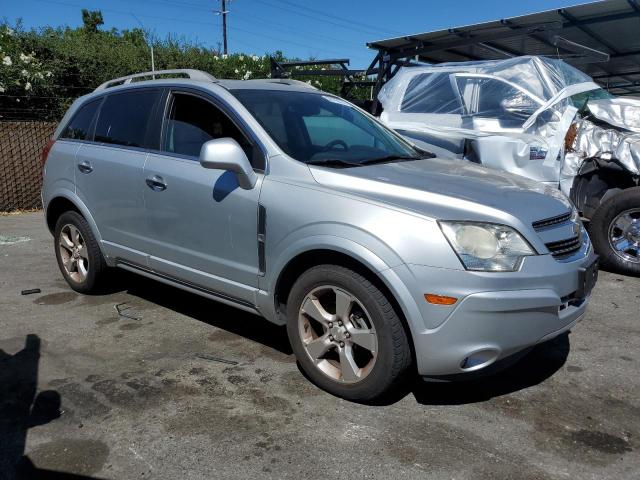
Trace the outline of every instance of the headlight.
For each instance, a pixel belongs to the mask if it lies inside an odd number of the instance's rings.
[[[518,271],[523,257],[537,254],[527,242],[517,231],[510,227],[491,223],[443,221],[439,224],[445,236],[467,270],[484,271]]]

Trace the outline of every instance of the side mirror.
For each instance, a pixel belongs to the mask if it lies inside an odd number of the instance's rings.
[[[529,116],[533,114],[538,107],[534,102],[527,98],[522,95],[513,97],[502,99],[500,103],[502,110],[508,113],[513,114],[524,116]]]
[[[253,188],[257,181],[257,177],[244,151],[234,138],[221,138],[208,141],[202,145],[200,153],[200,163],[204,168],[226,170],[234,172],[237,178],[239,186],[245,190],[249,190]]]

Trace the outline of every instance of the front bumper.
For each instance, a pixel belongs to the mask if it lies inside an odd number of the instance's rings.
[[[447,376],[480,371],[500,360],[555,337],[568,330],[581,320],[588,303],[588,298],[577,298],[576,293],[580,288],[580,269],[589,265],[597,258],[590,250],[587,256],[578,261],[567,263],[558,262],[550,255],[527,257],[519,272],[489,273],[442,269],[424,266],[404,265],[394,270],[411,292],[421,318],[409,318],[415,348],[418,371],[421,375],[430,377]],[[425,292],[455,297],[459,300],[453,306],[431,305],[424,300]]]

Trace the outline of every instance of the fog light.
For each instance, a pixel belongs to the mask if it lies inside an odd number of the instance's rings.
[[[452,305],[457,302],[457,298],[447,296],[432,294],[423,294],[427,302],[436,305]]]
[[[495,361],[499,354],[499,351],[494,349],[486,349],[475,352],[462,360],[460,368],[465,371],[469,371],[478,370],[487,366]]]

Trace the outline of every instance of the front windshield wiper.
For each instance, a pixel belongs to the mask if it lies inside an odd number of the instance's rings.
[[[432,158],[428,156],[412,156],[390,155],[370,159],[359,162],[360,165],[371,165],[375,164],[391,162],[396,161],[408,161],[419,160],[425,158]]]
[[[344,160],[332,158],[328,158],[324,159],[318,159],[305,162],[310,165],[314,165],[331,167],[338,168],[348,168],[360,166],[362,164],[359,162],[349,162]]]

